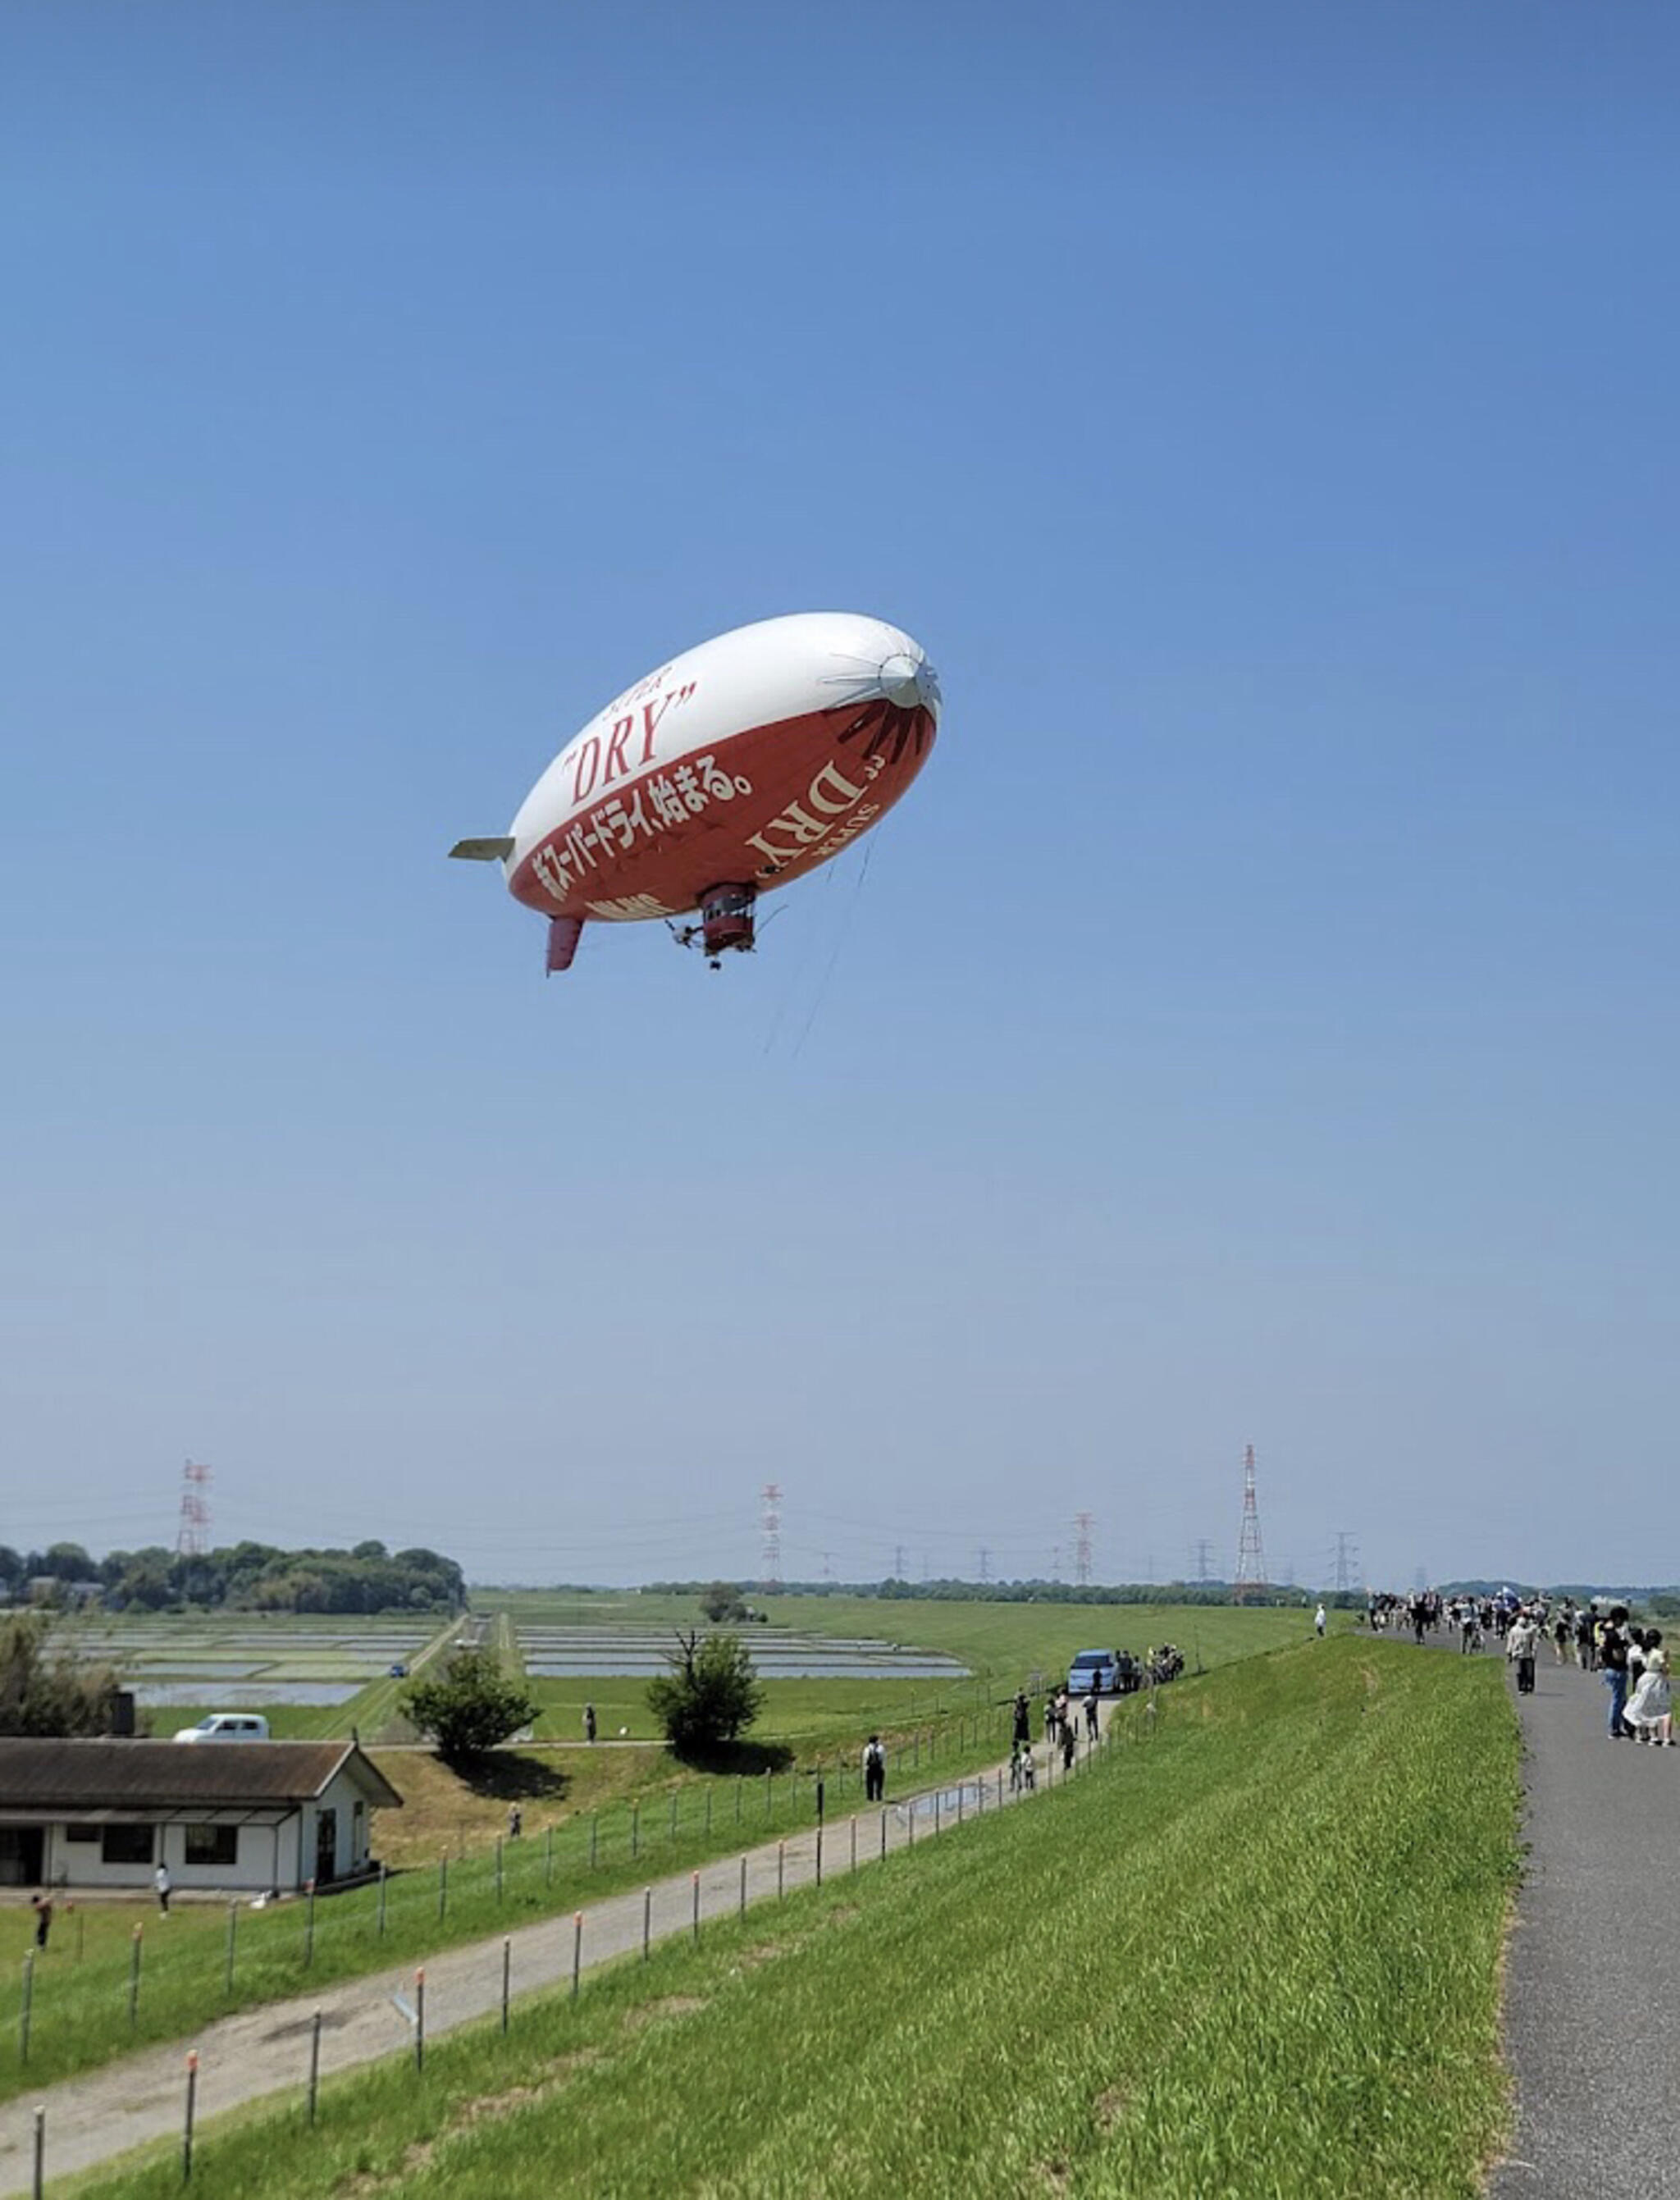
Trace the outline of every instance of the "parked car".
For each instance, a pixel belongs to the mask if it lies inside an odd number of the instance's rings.
[[[269,1723],[264,1716],[248,1712],[213,1712],[196,1725],[177,1730],[173,1740],[181,1743],[226,1742],[269,1740]]]
[[[408,1669],[407,1664],[401,1661],[395,1661],[388,1665],[388,1676],[395,1679],[402,1679],[407,1677]]]
[[[1068,1694],[1076,1701],[1087,1694],[1094,1683],[1099,1694],[1121,1694],[1120,1653],[1112,1649],[1090,1649],[1079,1652],[1071,1664],[1067,1682]]]

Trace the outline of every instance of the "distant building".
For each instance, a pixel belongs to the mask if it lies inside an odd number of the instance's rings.
[[[296,1891],[313,1879],[320,1886],[363,1875],[372,1867],[372,1812],[401,1806],[401,1798],[355,1742],[247,1742],[189,1747],[157,1741],[0,1739],[0,1885],[149,1889],[157,1864],[166,1864],[178,1892]]]

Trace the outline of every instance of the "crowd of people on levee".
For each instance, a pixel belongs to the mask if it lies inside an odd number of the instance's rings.
[[[1443,1627],[1451,1630],[1466,1654],[1496,1643],[1515,1666],[1519,1693],[1533,1694],[1537,1661],[1548,1641],[1555,1665],[1575,1664],[1581,1670],[1599,1672],[1608,1692],[1607,1733],[1611,1738],[1629,1739],[1655,1747],[1674,1747],[1668,1658],[1660,1629],[1633,1624],[1626,1605],[1600,1596],[1578,1601],[1572,1596],[1522,1595],[1507,1587],[1493,1594],[1457,1594],[1447,1599],[1435,1590],[1419,1590],[1408,1596],[1374,1591],[1367,1600],[1366,1619],[1373,1632],[1409,1626],[1419,1643]]]

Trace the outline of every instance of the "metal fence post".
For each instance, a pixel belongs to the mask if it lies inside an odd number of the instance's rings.
[[[743,1854],[740,1859],[740,1914],[744,1917],[746,1905],[748,1864],[746,1856]]]
[[[143,1926],[138,1921],[132,1928],[129,1991],[129,2021],[131,2031],[137,2026],[142,1958]]]
[[[581,1947],[584,1913],[579,1910],[574,1913],[574,1942],[571,1986],[571,1998],[575,2000],[578,1996],[581,1969]]]
[[[198,2055],[196,2050],[189,2051],[186,2059],[186,2089],[182,2159],[182,2182],[190,2181],[191,2174],[195,2109],[198,2067]]]
[[[305,1968],[312,1968],[315,1924],[316,1882],[312,1877],[306,1884],[307,1905],[304,1963]]]
[[[886,1858],[887,1846],[887,1812],[884,1807],[880,1813],[880,1853],[882,1859]]]
[[[500,2030],[505,2036],[508,2029],[511,1977],[511,1937],[505,1936],[502,1945],[500,2009]]]
[[[323,2019],[321,2010],[316,2009],[313,2016],[307,2098],[307,2121],[312,2128],[316,2123],[321,2034]]]
[[[819,1888],[822,1885],[823,1823],[819,1817],[816,1835],[815,1865],[815,1882]]]
[[[382,1861],[380,1867],[378,1906],[378,1935],[383,1938],[386,1930],[388,1865]]]
[[[642,1959],[645,1963],[648,1958],[651,1928],[651,1908],[653,1890],[651,1886],[645,1888],[642,1940]]]
[[[692,1874],[693,1905],[693,1936],[694,1943],[698,1945],[700,1935],[700,1873],[697,1868]]]
[[[38,2105],[33,2111],[33,2133],[32,2200],[43,2200],[44,2190],[45,2135],[45,2107]]]
[[[425,1973],[423,1966],[417,1968],[415,1974],[415,2065],[417,2072],[423,2070],[424,2045],[424,1998]]]

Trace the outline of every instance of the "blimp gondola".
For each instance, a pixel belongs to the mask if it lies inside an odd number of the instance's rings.
[[[830,861],[876,824],[916,778],[934,744],[941,709],[940,682],[922,647],[899,628],[865,614],[803,612],[744,626],[687,651],[627,688],[567,743],[525,798],[506,835],[459,840],[449,852],[455,858],[500,863],[512,897],[547,920],[547,971],[569,968],[586,923],[661,921],[717,969],[724,955],[753,950],[758,900]]]

